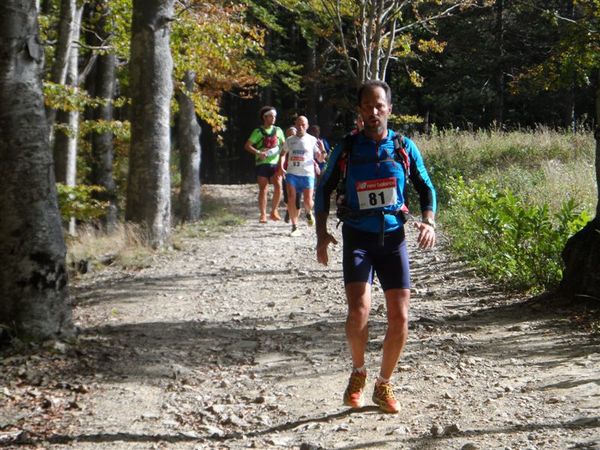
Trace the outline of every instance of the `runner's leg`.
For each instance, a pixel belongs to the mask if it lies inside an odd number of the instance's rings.
[[[260,222],[266,221],[266,209],[267,199],[268,177],[257,176],[257,182],[259,187],[258,200],[260,215]]]
[[[313,208],[314,201],[313,198],[313,191],[315,191],[311,188],[312,189],[305,189],[303,190],[303,194],[304,206],[307,213],[308,213],[312,212]]]
[[[276,220],[280,220],[278,209],[280,204],[282,193],[282,177],[278,175],[272,175],[271,181],[274,187],[272,202],[271,218]]]
[[[290,219],[292,225],[297,225],[299,211],[296,207],[296,199],[297,193],[295,187],[288,181],[287,185],[288,193],[288,208]]]
[[[390,289],[385,291],[387,315],[388,324],[383,346],[383,353],[380,371],[380,376],[386,379],[390,379],[395,369],[408,337],[408,314],[410,299],[410,289]]]
[[[371,284],[364,282],[352,282],[345,285],[345,289],[347,299],[348,311],[345,328],[347,340],[350,350],[352,359],[353,367],[358,368],[365,366],[365,354],[368,337],[368,321],[371,304]]]

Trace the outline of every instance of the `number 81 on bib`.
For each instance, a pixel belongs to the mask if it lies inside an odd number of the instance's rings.
[[[397,202],[397,192],[396,188],[397,184],[397,179],[394,177],[364,181],[359,181],[355,183],[359,204],[359,210],[377,208],[393,205]]]

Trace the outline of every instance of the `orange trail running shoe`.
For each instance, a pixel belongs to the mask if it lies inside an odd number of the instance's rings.
[[[373,402],[384,412],[393,414],[398,413],[400,409],[399,402],[396,400],[391,383],[381,383],[375,385],[372,398]]]
[[[344,393],[343,401],[344,405],[348,406],[354,409],[361,408],[363,405],[363,400],[362,396],[363,392],[366,382],[366,373],[362,373],[353,371],[351,375],[349,380],[348,385]]]

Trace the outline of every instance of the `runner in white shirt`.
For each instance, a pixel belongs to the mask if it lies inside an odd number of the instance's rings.
[[[309,225],[314,225],[314,217],[312,212],[313,204],[313,193],[315,185],[315,171],[316,161],[322,161],[323,155],[316,138],[307,133],[308,121],[305,116],[300,116],[295,120],[296,135],[288,138],[284,144],[279,163],[280,171],[285,174],[288,197],[288,210],[292,227],[291,236],[299,234],[297,225],[300,209],[296,207],[296,194],[302,191],[304,199],[304,205],[307,212],[307,220]],[[287,160],[287,171],[283,168]]]

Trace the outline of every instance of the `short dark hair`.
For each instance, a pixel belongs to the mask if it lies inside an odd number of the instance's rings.
[[[263,117],[268,111],[272,110],[276,110],[276,108],[272,106],[270,106],[266,105],[268,106],[263,106],[259,111],[259,116],[262,121]]]
[[[391,89],[389,85],[385,81],[379,80],[368,80],[362,84],[359,88],[357,92],[357,97],[358,105],[362,104],[361,103],[362,97],[365,90],[371,90],[377,88],[381,88],[385,91],[386,97],[388,104],[392,105],[392,98]]]

